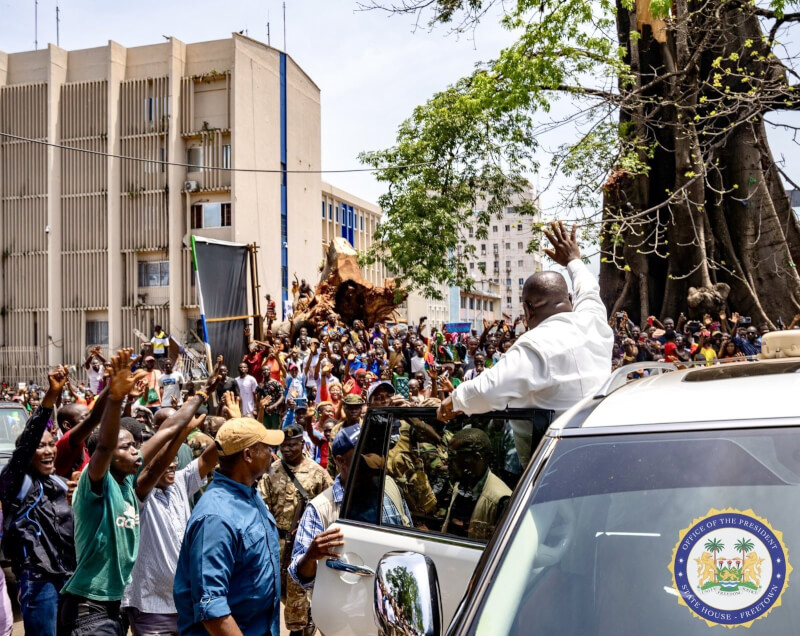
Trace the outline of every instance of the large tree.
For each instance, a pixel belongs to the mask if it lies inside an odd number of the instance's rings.
[[[729,306],[756,321],[786,320],[800,311],[800,229],[783,182],[794,183],[770,153],[765,126],[783,110],[798,110],[792,54],[777,41],[800,17],[779,0],[765,6],[749,0],[398,0],[398,5],[378,1],[371,7],[417,15],[418,19],[460,31],[478,28],[479,21],[502,6],[502,23],[518,37],[512,45],[420,106],[400,127],[394,147],[361,155],[389,187],[380,201],[386,216],[378,231],[379,240],[369,257],[382,260],[409,284],[431,294],[441,282],[469,287],[473,283],[465,264],[475,254],[467,239],[468,228],[485,238],[488,225],[539,168],[540,138],[557,129],[570,131],[547,163],[562,185],[558,214],[574,213],[587,241],[597,241],[601,251],[601,287],[608,309],[625,308],[640,321],[650,314],[675,316],[687,308],[694,314]],[[531,250],[537,248],[539,224],[532,222]],[[534,214],[534,205],[519,206],[519,215]]]

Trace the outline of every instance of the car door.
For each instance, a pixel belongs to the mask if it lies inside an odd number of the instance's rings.
[[[508,504],[511,492],[552,417],[551,411],[517,410],[463,418],[444,429],[431,408],[371,409],[365,419],[351,469],[337,526],[345,535],[341,558],[324,560],[319,563],[312,601],[312,613],[315,623],[326,636],[378,634],[373,618],[374,570],[385,553],[392,551],[413,551],[432,557],[439,576],[445,625],[451,619],[498,518],[474,522],[476,507],[467,524],[457,522],[448,462],[457,463],[455,450],[448,450],[455,435],[464,428],[481,428],[491,446],[489,470],[500,494],[500,508]],[[502,515],[501,509],[492,513]]]

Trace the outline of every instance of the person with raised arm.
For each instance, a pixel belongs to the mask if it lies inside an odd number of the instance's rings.
[[[73,512],[69,505],[67,483],[55,474],[56,446],[55,437],[47,428],[55,404],[67,381],[68,373],[64,367],[58,366],[48,374],[49,387],[40,405],[27,422],[16,443],[16,447],[9,462],[0,473],[0,498],[5,519],[2,547],[5,555],[10,561],[19,585],[19,600],[26,634],[56,635],[57,628],[59,591],[72,573],[76,563],[73,536]]]
[[[459,413],[473,414],[515,408],[531,407],[552,410],[559,415],[585,397],[594,394],[609,374],[614,335],[607,322],[607,311],[600,297],[598,282],[582,261],[576,235],[577,227],[567,230],[562,222],[552,222],[550,232],[544,232],[554,248],[543,251],[558,264],[566,268],[572,283],[574,299],[562,274],[553,271],[537,272],[528,278],[523,287],[523,305],[527,332],[518,339],[495,365],[471,380],[463,382],[440,404],[438,416],[446,422]]]

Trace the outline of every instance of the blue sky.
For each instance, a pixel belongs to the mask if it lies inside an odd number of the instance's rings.
[[[358,152],[391,146],[398,124],[431,95],[471,71],[476,62],[493,58],[503,47],[513,41],[513,35],[502,30],[490,15],[471,36],[456,38],[440,28],[432,32],[417,27],[413,16],[391,16],[381,11],[360,11],[356,0],[287,0],[286,49],[322,89],[322,164],[325,169],[356,168]],[[111,39],[127,47],[161,42],[163,35],[174,36],[187,43],[224,38],[245,28],[249,36],[266,42],[268,14],[271,24],[272,45],[283,49],[282,0],[228,0],[219,3],[208,0],[140,0],[136,1],[58,0],[61,11],[60,45],[68,50],[101,46]],[[34,0],[0,0],[0,51],[13,52],[34,49]],[[364,199],[375,201],[385,188],[368,173],[325,175],[324,179]],[[796,175],[797,148],[790,133],[780,129],[769,131],[772,150],[777,160],[785,159],[787,172]],[[56,0],[39,0],[39,47],[56,41]],[[789,121],[800,126],[800,113],[770,115],[772,121]],[[543,140],[552,147],[568,139],[569,131],[563,130]],[[542,196],[545,210],[556,203],[558,193],[554,190]],[[549,158],[543,154],[540,164],[547,165]]]
[[[449,36],[442,30],[415,29],[411,16],[391,17],[379,11],[358,11],[356,0],[286,0],[286,49],[322,90],[322,157],[323,169],[361,168],[356,156],[362,151],[392,145],[397,125],[432,94],[472,69],[477,60],[493,58],[512,37],[491,20],[481,27],[475,40]],[[212,2],[208,0],[140,0],[136,1],[60,0],[60,46],[69,50],[102,46],[112,39],[127,47],[161,42],[166,34],[188,43],[229,37],[231,33],[246,29],[249,36],[266,42],[268,12],[273,46],[283,49],[282,0]],[[0,0],[0,50],[10,53],[34,49],[34,0]],[[369,173],[323,175],[328,181],[367,200],[376,201],[384,188]],[[56,39],[56,0],[39,0],[38,40],[40,49]]]

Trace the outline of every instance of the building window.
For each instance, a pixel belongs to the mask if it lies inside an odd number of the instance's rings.
[[[227,227],[231,227],[231,202],[215,203],[194,204],[191,208],[191,229]]]
[[[108,345],[108,321],[86,321],[86,345]]]
[[[487,310],[487,308],[488,304],[486,299],[484,299],[483,302],[483,310]]]
[[[486,266],[485,262],[480,262],[478,263],[478,267],[481,271],[485,271],[485,266]]]
[[[511,243],[507,242],[505,244],[505,249],[510,250],[511,248]]]
[[[499,261],[494,261],[494,269],[495,271],[499,271]]]
[[[513,283],[512,282],[510,278],[507,278],[506,281],[506,285],[509,286]]]
[[[138,287],[164,287],[169,286],[169,261],[148,261],[138,263]]]
[[[512,261],[508,260],[506,262],[506,268],[507,270],[511,268],[511,262]]]
[[[364,229],[364,219],[363,215],[360,215],[360,230],[363,231]]]
[[[191,167],[187,170],[190,172],[202,172],[203,166],[203,151],[202,147],[194,147],[187,150],[187,164]]]
[[[517,230],[521,232],[522,230],[523,232],[523,227],[522,223],[519,223],[517,226]]]
[[[524,261],[520,259],[519,261],[518,259],[518,267],[522,268],[523,266],[524,268]]]
[[[144,120],[150,122],[154,121],[155,113],[155,109],[154,100],[152,97],[144,98]]]
[[[492,228],[492,232],[495,233],[497,233],[498,229],[498,226],[493,226]]]
[[[335,222],[338,223],[339,223],[339,206],[337,203],[335,210]]]
[[[468,231],[469,238],[473,238],[474,236],[474,231],[472,227],[470,227]]]
[[[333,220],[333,207],[331,203],[329,203],[328,206],[328,218],[329,220]]]
[[[506,208],[506,214],[510,214],[508,215],[514,214],[515,210],[516,209],[512,206],[510,206]]]
[[[222,145],[222,169],[231,169],[231,145]]]
[[[481,254],[486,254],[486,246],[485,244],[481,244]]]
[[[523,278],[519,278],[518,281],[519,285],[523,285],[524,284],[524,280]]]
[[[507,306],[511,307],[512,301],[511,296],[507,296],[506,298],[506,302]]]
[[[494,311],[493,305],[493,301],[489,301],[489,311]]]
[[[469,307],[470,309],[474,309],[474,299],[475,298],[471,297],[469,299]]]
[[[522,299],[522,295],[519,295],[519,302],[522,303],[523,297]]]
[[[523,249],[523,242],[518,242],[517,244],[517,248],[519,249]]]
[[[473,270],[474,268],[474,262],[470,262],[469,267],[470,270]]]
[[[461,298],[461,308],[464,309],[466,308],[466,298],[467,297],[463,296]]]
[[[510,231],[510,225],[505,225],[505,231],[508,232]]]

